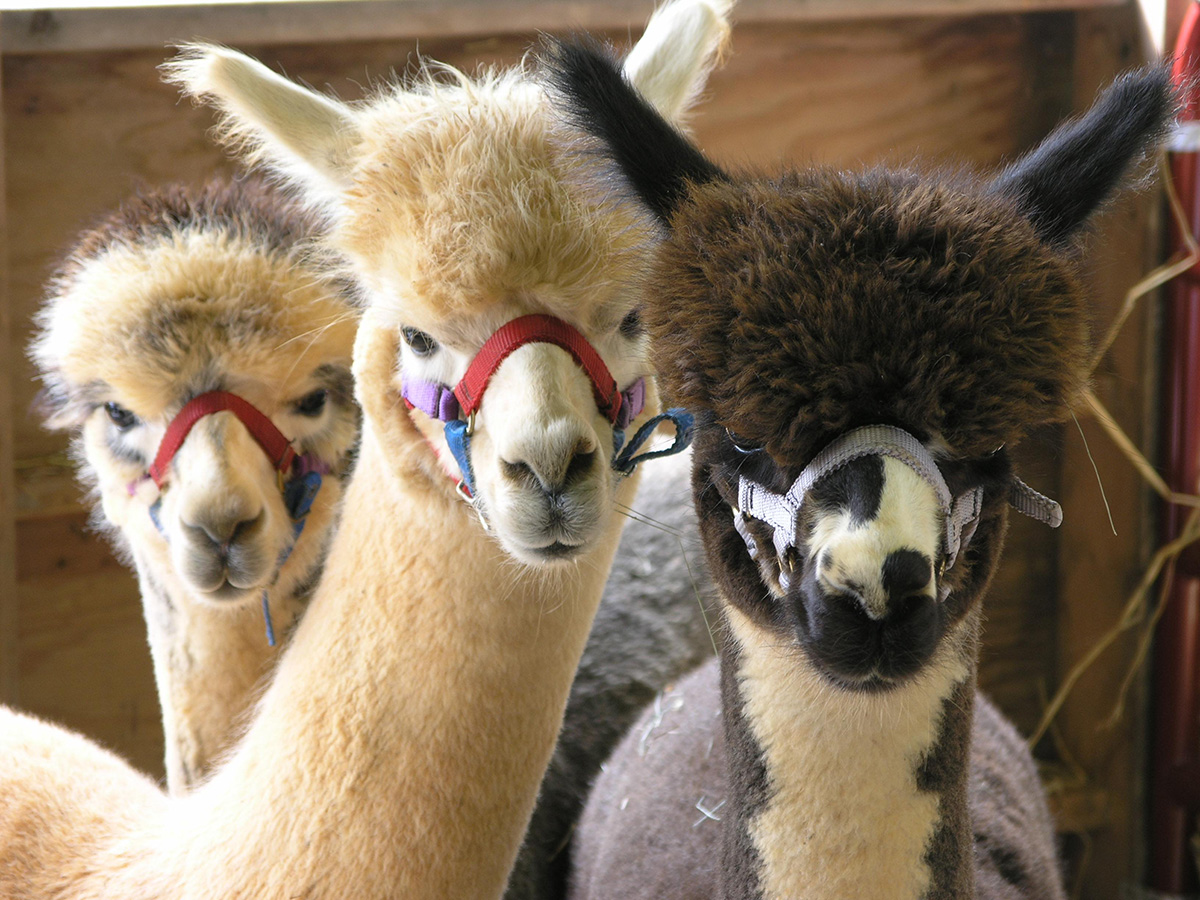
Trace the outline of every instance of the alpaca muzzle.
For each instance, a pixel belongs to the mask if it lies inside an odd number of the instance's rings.
[[[278,486],[293,526],[291,541],[276,558],[273,585],[304,529],[306,518],[321,487],[323,476],[330,473],[331,468],[314,454],[298,454],[291,442],[266,415],[244,398],[226,391],[209,391],[195,397],[183,406],[169,424],[147,475],[161,492],[167,488],[171,461],[180,450],[192,429],[202,418],[227,410],[239,419],[263,451],[276,473]],[[274,647],[275,637],[269,611],[268,588],[262,590],[262,605],[268,643]],[[150,516],[158,531],[165,535],[159,516],[160,496],[150,507]],[[131,496],[136,489],[135,482],[128,487]]]
[[[884,425],[871,425],[851,430],[820,451],[798,476],[786,493],[779,494],[745,477],[738,479],[738,502],[734,522],[753,560],[758,558],[759,548],[747,525],[747,517],[759,520],[771,527],[776,554],[782,562],[798,547],[797,531],[801,508],[807,494],[822,478],[852,461],[867,456],[885,456],[897,460],[910,468],[934,490],[944,516],[946,553],[942,574],[951,569],[973,536],[982,514],[984,489],[977,486],[954,497],[932,456],[917,438],[902,429]],[[1061,506],[1012,476],[1008,501],[1019,512],[1055,527],[1062,523]],[[790,585],[788,567],[780,566],[780,587],[786,591]],[[938,600],[944,601],[950,590],[941,580],[938,589]]]

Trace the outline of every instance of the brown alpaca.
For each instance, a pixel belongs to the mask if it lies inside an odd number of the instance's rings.
[[[0,896],[95,898],[484,898],[501,896],[562,719],[564,704],[620,533],[613,503],[630,504],[637,479],[621,479],[611,467],[616,403],[559,345],[523,344],[497,365],[472,421],[473,503],[465,503],[452,477],[464,479],[435,420],[405,406],[402,391],[419,376],[454,384],[491,334],[527,314],[551,317],[583,337],[622,391],[648,373],[644,339],[634,326],[648,225],[636,211],[578,187],[565,133],[541,88],[518,73],[398,86],[360,108],[343,105],[291,84],[235,52],[196,48],[173,72],[196,92],[220,99],[233,131],[296,181],[330,216],[329,242],[367,300],[354,349],[355,391],[364,412],[361,445],[323,578],[243,738],[205,785],[172,799],[103,751],[48,724],[5,710],[0,719]],[[662,107],[678,112],[695,91],[726,28],[721,12],[698,0],[667,6],[646,30],[639,77],[659,87]],[[657,401],[652,392],[629,429],[647,420]]]
[[[882,170],[789,172],[777,177],[732,176],[717,168],[632,93],[606,56],[586,45],[557,47],[552,73],[577,119],[598,139],[619,183],[632,189],[669,233],[649,282],[647,320],[667,395],[700,415],[692,483],[706,552],[724,603],[720,674],[708,668],[667,694],[630,734],[599,779],[578,832],[574,896],[913,900],[1062,897],[1050,825],[1030,757],[1008,723],[976,696],[975,681],[983,597],[1002,549],[1009,503],[1056,524],[1056,507],[1014,478],[1006,450],[1034,426],[1063,419],[1086,376],[1087,306],[1076,273],[1071,238],[1165,130],[1174,106],[1167,70],[1151,68],[1119,80],[1082,119],[1067,124],[992,182]]]
[[[349,366],[357,315],[348,298],[305,255],[318,231],[312,215],[256,180],[142,191],[82,234],[50,286],[32,351],[45,383],[43,398],[50,426],[70,430],[82,477],[97,502],[95,518],[137,570],[163,719],[168,789],[176,794],[201,781],[233,740],[284,640],[316,586],[359,426]],[[171,417],[194,395],[220,387],[237,392],[265,413],[292,439],[300,458],[287,478],[299,477],[300,468],[319,469],[322,479],[310,511],[295,519],[287,508],[277,473],[241,422],[229,411],[209,418],[193,431],[174,459],[162,493],[146,475]],[[276,645],[267,640],[261,601],[265,591]]]

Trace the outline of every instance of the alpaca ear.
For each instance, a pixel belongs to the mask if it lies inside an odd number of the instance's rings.
[[[1047,243],[1065,243],[1120,185],[1128,170],[1162,141],[1178,108],[1169,68],[1160,63],[1121,76],[1102,93],[1087,113],[1059,125],[1037,148],[1007,168],[992,182],[991,191],[1014,199]]]
[[[624,60],[623,69],[626,79],[669,121],[681,126],[702,91],[708,78],[728,42],[730,27],[728,20],[733,0],[674,0],[656,11],[649,21],[643,35]]]
[[[571,120],[600,142],[600,154],[611,159],[619,176],[661,221],[668,224],[674,210],[685,198],[689,182],[702,183],[728,177],[667,121],[625,78],[610,54],[587,35],[565,41],[549,41],[541,57],[551,89],[559,95]]]
[[[199,43],[182,46],[176,58],[162,65],[165,80],[178,86],[189,96],[217,107],[221,115],[217,138],[237,150],[249,164],[265,164],[302,188],[319,205],[335,205],[349,183],[355,150],[360,141],[359,129],[348,106],[280,77],[255,60],[233,50]]]

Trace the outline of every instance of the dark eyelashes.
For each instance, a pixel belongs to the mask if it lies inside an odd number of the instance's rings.
[[[140,419],[133,412],[112,401],[104,403],[105,412],[112,423],[121,432],[127,432],[140,423]]]
[[[432,336],[415,328],[405,326],[400,331],[405,342],[412,350],[417,357],[425,357],[431,355],[439,349],[439,344]]]

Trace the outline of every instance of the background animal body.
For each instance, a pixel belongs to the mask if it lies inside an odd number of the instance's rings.
[[[143,191],[82,234],[50,286],[33,352],[45,382],[45,407],[50,425],[71,431],[82,480],[93,490],[96,524],[111,535],[121,555],[137,569],[163,717],[168,788],[176,794],[201,781],[234,739],[281,646],[317,583],[359,426],[349,365],[357,314],[344,290],[309,257],[319,228],[312,214],[256,180]],[[147,474],[171,419],[191,397],[217,389],[235,392],[270,417],[298,449],[327,471],[298,538],[275,469],[244,425],[226,411],[200,421],[176,455],[161,492]],[[273,648],[267,642],[260,597],[266,589],[280,642]]]
[[[724,898],[965,897],[991,890],[1061,897],[1044,800],[1026,749],[1013,737],[989,744],[1015,757],[993,756],[986,768],[1037,791],[1025,801],[1035,845],[1003,824],[973,818],[968,797],[990,779],[968,775],[982,599],[1001,551],[1012,475],[1006,452],[1032,425],[1064,419],[1087,374],[1086,315],[1071,239],[1120,182],[1124,171],[1157,145],[1175,109],[1168,72],[1160,66],[1121,78],[1080,121],[1062,124],[1039,148],[987,184],[875,170],[859,174],[818,168],[770,180],[725,174],[653,113],[622,80],[603,52],[583,42],[550,47],[551,74],[570,109],[613,164],[613,178],[637,195],[669,231],[652,277],[647,317],[669,398],[701,412],[693,485],[706,551],[724,603],[721,692],[728,757],[722,864],[710,892]],[[882,475],[856,463],[817,474],[794,515],[795,535],[785,547],[776,514],[761,513],[754,496],[793,497],[821,449],[865,425],[894,426],[935,456],[926,463],[897,463],[891,450],[863,451],[882,460]],[[576,876],[580,896],[636,896],[640,885],[622,881],[624,861],[647,836],[630,833],[611,803],[639,789],[606,771],[594,796],[608,798],[607,831],[579,837],[579,845],[604,846],[606,861]],[[959,537],[950,531],[931,557],[922,524],[947,527],[933,487],[955,499],[977,489],[983,501]],[[889,569],[898,551],[923,562],[918,571]],[[704,856],[681,838],[678,846],[699,870]],[[929,494],[929,507],[898,499],[911,492]],[[687,738],[711,746],[711,724]],[[981,842],[989,848],[980,874],[973,853]],[[912,541],[910,550],[893,550],[893,532]],[[675,752],[694,759],[697,752],[677,741]],[[995,858],[1012,864],[995,879]]]

